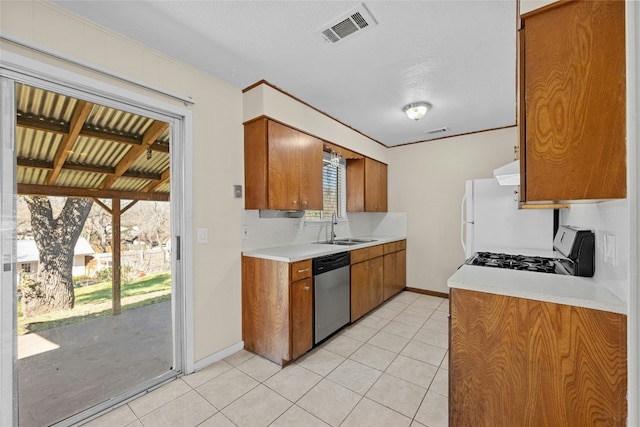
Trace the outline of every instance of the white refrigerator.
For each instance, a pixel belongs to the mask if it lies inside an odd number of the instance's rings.
[[[467,259],[479,251],[509,253],[519,255],[542,255],[553,250],[553,209],[518,209],[516,186],[501,186],[495,178],[467,181],[461,208],[461,241]]]

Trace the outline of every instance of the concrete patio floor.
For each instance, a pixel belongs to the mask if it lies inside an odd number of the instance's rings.
[[[172,326],[170,301],[125,311],[119,316],[107,316],[75,324],[58,327],[18,337],[19,426],[24,427],[40,427],[52,424],[122,393],[138,384],[156,377],[172,369]]]

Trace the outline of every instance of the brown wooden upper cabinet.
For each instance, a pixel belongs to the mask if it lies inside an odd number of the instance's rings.
[[[322,148],[323,144],[321,140],[266,118],[260,118],[244,124],[245,184],[245,209],[318,210],[323,209],[322,184]]]
[[[388,210],[387,205],[387,165],[367,157],[357,159],[347,159],[347,211],[352,212],[385,212]]]
[[[563,2],[523,15],[520,33],[520,88],[521,202],[534,204],[538,202],[626,198],[626,186],[625,9],[625,2],[611,0],[599,1],[577,1]]]

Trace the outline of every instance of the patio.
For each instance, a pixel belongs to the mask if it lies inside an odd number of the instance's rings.
[[[113,397],[138,384],[170,370],[172,366],[171,315],[170,300],[126,311],[117,316],[107,316],[86,321],[82,323],[63,326],[18,337],[19,393],[20,427],[34,427],[47,426]]]

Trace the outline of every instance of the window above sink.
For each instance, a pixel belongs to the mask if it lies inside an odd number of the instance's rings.
[[[307,210],[305,213],[305,221],[313,222],[330,220],[333,212],[336,212],[338,220],[346,218],[346,160],[334,151],[330,153],[325,151],[323,154],[323,167],[322,171],[323,177],[323,210]]]

